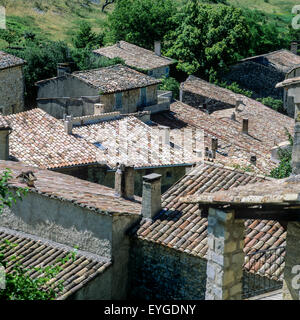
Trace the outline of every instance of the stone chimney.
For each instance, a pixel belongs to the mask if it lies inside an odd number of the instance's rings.
[[[100,103],[96,103],[98,104],[94,104],[94,115],[99,115],[105,113],[105,105]]]
[[[245,118],[243,119],[242,128],[242,133],[247,134],[248,134],[248,126],[249,122],[247,118]]]
[[[153,174],[148,175],[143,177],[143,182],[142,205],[142,217],[147,218],[151,219],[160,212],[162,208],[161,199],[161,175],[153,173]]]
[[[71,67],[69,63],[58,63],[57,68],[57,75],[58,77],[66,75],[66,74],[70,74],[71,72]]]
[[[165,126],[160,126],[161,131],[162,143],[165,144],[170,145],[170,128]]]
[[[216,152],[218,148],[218,139],[216,138],[212,138],[212,158],[215,159],[216,157]]]
[[[291,52],[297,55],[298,53],[298,43],[296,41],[292,41],[294,42],[291,42]]]
[[[155,41],[154,43],[155,53],[156,55],[161,56],[161,41]]]
[[[73,116],[66,115],[64,118],[64,129],[67,134],[72,134],[73,124]]]
[[[243,101],[241,100],[236,100],[235,110],[238,111],[239,110],[239,106],[242,105],[243,105]]]
[[[257,157],[254,155],[250,157],[250,160],[251,164],[255,165],[256,167]]]
[[[1,128],[0,129],[0,160],[8,160],[9,158],[9,138],[10,130],[12,130],[8,127],[3,127]]]
[[[236,121],[236,115],[234,111],[231,116],[231,120]]]
[[[116,171],[115,176],[115,192],[117,196],[129,199],[134,199],[134,167],[128,166],[127,168],[124,164],[119,164]]]

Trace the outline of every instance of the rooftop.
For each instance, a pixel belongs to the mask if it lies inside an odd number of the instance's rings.
[[[43,110],[37,108],[29,111],[19,113],[7,116],[1,118],[5,120],[13,130],[10,136],[10,153],[11,159],[21,161],[29,165],[50,169],[96,163],[103,161],[103,158],[99,151],[91,144],[84,140],[79,140],[65,132],[63,123],[51,116]]]
[[[224,204],[255,205],[275,205],[299,207],[300,203],[300,175],[296,176],[292,176],[288,178],[279,180],[273,180],[246,186],[241,186],[225,191],[224,190],[213,193],[204,193],[200,195],[194,195],[186,197],[184,201],[193,203]]]
[[[161,125],[169,126],[172,131],[179,132],[185,128],[192,127],[200,129],[204,131],[205,145],[211,149],[211,138],[214,137],[218,138],[218,148],[216,161],[231,166],[239,166],[245,168],[250,166],[252,171],[269,174],[277,164],[271,161],[271,149],[280,143],[288,140],[286,129],[293,135],[294,131],[294,120],[273,110],[257,101],[242,95],[220,88],[220,92],[217,91],[218,87],[201,80],[195,80],[187,81],[190,85],[193,81],[193,87],[195,93],[204,94],[216,100],[219,105],[226,105],[230,99],[232,104],[239,100],[243,102],[238,109],[228,107],[224,109],[208,114],[199,109],[180,102],[171,103],[170,111],[151,116],[152,120]],[[249,123],[248,134],[242,133],[242,125],[243,119],[248,119]],[[250,158],[255,155],[257,158],[256,167],[250,163]],[[235,120],[230,119],[233,113],[235,113]]]
[[[277,88],[292,86],[300,83],[300,77],[295,77],[293,78],[285,79],[284,81],[277,84],[276,87]]]
[[[241,60],[241,62],[263,58],[267,59],[270,64],[275,68],[285,73],[289,71],[291,67],[295,65],[300,64],[300,56],[297,55],[288,50],[284,49],[283,49],[281,50],[280,50],[257,56],[251,57]]]
[[[10,54],[6,53],[2,51],[0,51],[0,70],[12,67],[20,66],[25,64],[26,62],[23,60],[17,57]]]
[[[235,187],[242,186],[246,186],[250,187],[256,183],[268,182],[272,184],[274,180],[260,176],[243,172],[219,165],[205,162],[193,169],[163,195],[163,208],[165,209],[152,220],[144,219],[131,231],[131,234],[141,240],[151,242],[160,245],[201,258],[206,258],[207,250],[207,218],[201,217],[201,206],[199,207],[198,203],[184,203],[179,199],[189,196],[200,196],[205,193],[209,194],[221,190],[231,190]],[[246,233],[244,250],[245,254],[249,254],[261,250],[280,247],[285,245],[285,239],[286,235],[284,227],[278,222],[262,220],[246,220],[245,225]],[[267,261],[263,254],[260,259],[263,272],[267,275],[271,266],[268,261],[273,257],[269,256]],[[284,265],[282,261],[276,265],[277,269],[273,271],[275,279],[282,277],[283,269]],[[254,266],[248,263],[245,267],[246,270],[253,270]]]
[[[74,252],[74,249],[54,242],[36,237],[31,235],[0,227],[0,245],[5,248],[0,252],[4,254],[4,259],[7,263],[6,269],[8,273],[12,272],[12,268],[16,266],[19,262],[23,268],[32,270],[29,275],[33,279],[37,278],[41,273],[34,271],[34,268],[51,266],[60,268],[59,272],[51,281],[48,285],[54,288],[57,294],[56,300],[64,300],[82,288],[90,281],[104,272],[112,263],[106,259],[89,253],[81,251]],[[63,291],[57,291],[59,284],[62,279]],[[74,259],[71,255],[75,253]],[[64,263],[63,259],[67,260]]]
[[[98,69],[76,72],[71,75],[76,77],[99,90],[103,94],[107,94],[111,93],[124,91],[141,88],[153,85],[160,84],[161,81],[134,70],[122,65],[115,65]]]
[[[3,172],[7,168],[11,170],[13,179],[10,181],[9,185],[14,188],[23,187],[28,187],[25,183],[16,178],[23,172],[32,171],[38,180],[35,183],[35,187],[29,189],[29,192],[33,192],[45,196],[63,201],[71,202],[75,205],[103,214],[140,214],[141,205],[139,200],[133,201],[126,200],[115,195],[115,190],[109,188],[101,185],[83,180],[67,175],[47,170],[40,169],[17,162],[4,161],[0,161],[0,172]]]
[[[173,146],[162,141],[160,137],[161,131],[154,127],[143,122],[133,116],[128,116],[120,119],[100,122],[99,123],[85,126],[74,126],[73,133],[77,138],[81,138],[98,147],[100,151],[105,153],[105,158],[109,167],[115,167],[117,163],[133,166],[136,168],[147,167],[154,167],[178,165],[192,164],[200,160],[191,150],[180,148],[174,148]]]
[[[172,59],[165,57],[156,55],[155,52],[142,48],[124,41],[120,41],[120,42],[114,45],[106,47],[101,48],[93,51],[95,53],[110,58],[114,58],[118,57],[124,60],[127,65],[134,68],[145,70],[150,70],[169,65],[173,63]]]

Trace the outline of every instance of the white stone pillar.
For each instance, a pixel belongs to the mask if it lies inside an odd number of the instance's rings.
[[[244,257],[243,246],[244,248],[244,233],[245,229],[243,220],[235,220],[234,216],[234,212],[227,213],[223,211],[215,209],[209,209],[208,222],[208,234],[207,239],[208,243],[207,262],[206,300],[240,300],[242,296],[242,281]]]

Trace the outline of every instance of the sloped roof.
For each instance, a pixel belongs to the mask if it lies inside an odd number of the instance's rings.
[[[10,136],[10,155],[12,158],[30,165],[49,169],[96,163],[100,162],[104,160],[101,156],[99,150],[86,141],[77,139],[71,135],[69,135],[65,132],[63,123],[51,116],[43,110],[38,108],[27,111],[3,117],[12,129]]]
[[[104,150],[107,165],[114,168],[118,162],[127,165],[131,165],[137,168],[142,167],[153,167],[179,165],[192,164],[200,160],[191,150],[180,148],[175,148],[162,142],[159,131],[149,125],[144,123],[133,116],[130,116],[116,120],[105,121],[90,125],[84,126],[74,127],[73,132],[78,138],[82,138],[86,140],[90,143],[98,146],[100,150]]]
[[[44,268],[48,266],[60,268],[59,272],[47,285],[55,290],[57,295],[56,300],[64,300],[85,286],[87,283],[105,272],[112,263],[105,258],[81,251],[74,252],[74,249],[54,242],[36,237],[31,235],[0,227],[0,244],[3,248],[0,252],[4,254],[4,260],[7,264],[5,269],[8,273],[12,272],[19,262],[22,268],[29,269],[29,274],[30,278],[35,279],[40,276],[40,272],[35,272],[34,268],[40,267]],[[59,291],[60,280],[64,290]],[[72,253],[75,254],[73,259]],[[66,258],[66,262],[62,261]]]
[[[284,49],[280,50],[257,56],[251,57],[246,58],[240,61],[258,60],[259,58],[263,58],[267,59],[271,66],[272,66],[278,70],[285,73],[289,71],[291,67],[296,66],[294,65],[300,64],[300,56],[299,56],[288,50]]]
[[[257,158],[257,164],[251,168],[258,172],[268,173],[278,165],[271,161],[271,149],[280,143],[288,140],[286,133],[286,128],[292,136],[294,132],[294,119],[277,112],[255,100],[239,94],[234,93],[229,90],[224,91],[220,87],[220,93],[216,92],[217,87],[206,82],[205,96],[209,95],[224,104],[228,103],[228,99],[239,100],[243,102],[237,111],[233,108],[227,108],[208,114],[199,109],[180,102],[171,103],[170,111],[151,116],[152,120],[162,125],[170,126],[172,130],[181,130],[186,127],[195,127],[203,130],[205,134],[205,142],[207,147],[211,148],[211,137],[217,137],[219,146],[216,161],[220,162],[227,165],[239,165],[246,168],[250,165],[250,157],[255,155]],[[249,122],[249,134],[242,133],[242,123],[244,118],[247,118]],[[196,87],[205,82],[196,80],[195,83]],[[236,120],[230,118],[235,112]],[[195,90],[196,94],[203,89],[199,86],[199,91]]]
[[[16,178],[23,172],[32,171],[37,179],[34,184],[35,188],[29,188],[29,192],[37,193],[44,196],[65,201],[70,202],[74,205],[89,209],[98,213],[110,215],[115,214],[139,214],[141,209],[142,208],[138,197],[135,201],[126,200],[115,195],[115,190],[101,185],[76,178],[72,176],[59,173],[48,170],[44,170],[17,162],[5,161],[0,161],[0,170],[1,174],[7,168],[11,170],[13,178],[9,182],[9,186],[16,188],[22,187],[23,188],[28,186],[23,182]]]
[[[22,59],[7,53],[0,51],[0,70],[12,67],[21,66],[19,65],[24,65],[26,62]]]
[[[222,166],[205,162],[192,170],[166,192],[163,196],[163,208],[165,209],[152,220],[144,219],[131,230],[131,235],[143,241],[148,241],[195,256],[206,259],[207,249],[207,218],[202,218],[198,204],[182,203],[180,199],[187,196],[197,196],[203,193],[211,193],[220,190],[230,190],[235,187],[245,185],[250,186],[255,183],[267,181],[274,182],[265,177],[247,173]],[[278,222],[268,221],[249,220],[245,222],[246,233],[244,253],[249,254],[261,250],[280,247],[285,245],[285,239],[286,235],[285,230]],[[265,276],[271,267],[268,259],[262,254],[259,261],[263,263],[261,264]],[[282,275],[284,265],[282,260],[276,267],[273,274],[274,279],[279,279]],[[251,263],[244,267],[248,270],[254,269]],[[244,262],[250,262],[246,257]]]
[[[122,65],[115,65],[98,69],[76,72],[71,75],[76,77],[90,85],[96,88],[103,94],[118,92],[141,88],[161,83],[161,81],[134,70]]]
[[[99,54],[108,58],[114,58],[118,57],[124,60],[128,66],[144,70],[150,70],[161,67],[169,65],[173,63],[172,59],[165,57],[156,55],[155,52],[142,48],[124,41],[121,41],[116,44],[111,46],[101,48],[93,51],[94,53]]]

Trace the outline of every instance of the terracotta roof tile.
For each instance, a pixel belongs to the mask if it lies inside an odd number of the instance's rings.
[[[111,261],[99,256],[81,251],[76,251],[74,259],[70,258],[64,264],[61,260],[70,256],[74,249],[57,243],[20,232],[0,227],[0,243],[3,247],[4,259],[7,263],[6,272],[12,272],[12,268],[19,262],[22,267],[32,269],[28,274],[33,280],[41,274],[33,269],[37,267],[57,266],[60,267],[60,271],[52,280],[47,283],[47,286],[53,286],[57,294],[56,300],[62,300],[67,298],[86,285],[90,281],[104,272],[111,265]],[[63,290],[58,292],[58,286],[62,280]],[[6,243],[5,240],[9,240],[10,244]],[[17,259],[10,259],[14,256]]]
[[[169,65],[173,63],[172,59],[165,57],[156,55],[155,52],[142,48],[124,41],[121,41],[116,44],[111,46],[101,48],[93,51],[95,53],[112,59],[118,57],[124,60],[127,65],[136,68],[144,70],[150,70]]]

